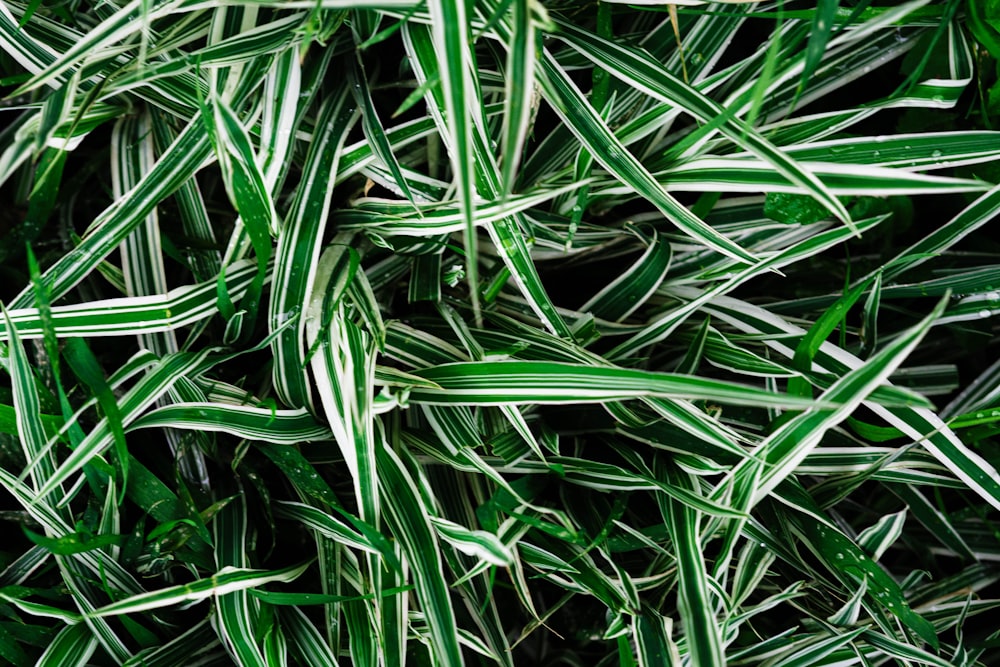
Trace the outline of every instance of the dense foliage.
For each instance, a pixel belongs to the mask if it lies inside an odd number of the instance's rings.
[[[1000,210],[1000,132],[990,131],[999,109],[1000,6],[994,0],[653,3],[642,5],[526,0],[5,0],[0,5],[0,181],[4,205],[0,214],[0,432],[0,659],[14,665],[629,665],[998,665],[1000,509],[1000,244],[988,233]]]

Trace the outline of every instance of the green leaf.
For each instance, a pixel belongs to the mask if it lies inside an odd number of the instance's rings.
[[[588,403],[646,396],[657,396],[690,400],[710,400],[732,404],[796,406],[816,405],[810,401],[786,395],[776,394],[747,386],[688,376],[611,367],[601,367],[553,362],[519,361],[485,361],[445,364],[415,372],[418,376],[436,383],[441,389],[414,387],[410,400],[432,404],[495,405],[525,403]]]
[[[255,317],[268,263],[272,253],[272,232],[276,226],[276,213],[248,133],[232,108],[223,100],[214,97],[202,110],[205,126],[214,144],[216,153],[230,200],[237,211],[253,246],[257,262],[257,275],[246,293],[242,304],[248,313],[251,323]]]
[[[446,139],[464,225],[465,266],[469,285],[470,301],[475,319],[480,320],[479,265],[474,214],[475,178],[475,163],[472,146],[475,115],[469,112],[476,86],[468,28],[466,3],[462,0],[430,0],[428,4],[435,50],[437,55],[447,128]]]
[[[114,544],[120,544],[125,536],[117,535],[93,535],[86,533],[73,533],[54,538],[44,536],[28,529],[24,528],[25,533],[31,541],[56,555],[67,555],[84,552]]]
[[[658,496],[660,509],[676,553],[678,572],[679,611],[685,626],[689,655],[696,664],[720,665],[725,663],[723,644],[709,591],[710,581],[701,549],[700,538],[701,529],[698,517],[689,507],[673,501],[666,501],[664,496]],[[684,476],[673,471],[668,471],[669,479],[674,485],[686,485]]]
[[[293,581],[306,571],[311,563],[306,563],[271,571],[236,568],[227,566],[211,577],[197,580],[188,584],[174,586],[123,599],[100,608],[86,615],[91,618],[136,613],[175,605],[188,602],[195,602],[212,597],[220,597],[236,591],[243,591],[273,582],[288,582]]]
[[[412,570],[415,590],[428,625],[431,652],[435,659],[445,664],[461,665],[462,661],[454,612],[442,570],[441,555],[429,515],[424,508],[413,480],[397,455],[380,446],[376,452],[380,473],[379,482],[387,518]]]
[[[660,240],[655,233],[651,239],[645,239],[647,249],[643,254],[628,270],[580,307],[581,312],[592,311],[596,316],[615,321],[620,321],[628,317],[644,304],[660,285],[666,276],[670,264],[671,252],[669,244]]]
[[[69,338],[62,350],[68,364],[78,379],[86,385],[97,399],[104,413],[112,436],[117,463],[122,475],[120,483],[123,490],[127,486],[129,454],[124,428],[117,400],[107,382],[97,359],[83,339]]]
[[[827,44],[833,31],[835,18],[839,7],[839,0],[821,0],[817,5],[812,22],[808,44],[806,49],[801,78],[799,84],[799,91],[804,88],[817,69],[823,56]]]

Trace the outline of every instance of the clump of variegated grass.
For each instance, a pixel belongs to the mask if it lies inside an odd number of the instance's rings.
[[[0,224],[8,284],[0,333],[9,383],[0,390],[0,475],[11,538],[0,550],[0,658],[14,665],[529,664],[701,665],[992,664],[996,629],[979,619],[995,608],[997,475],[999,254],[985,228],[1000,210],[986,58],[997,56],[985,3],[713,3],[697,6],[510,2],[182,1],[57,5],[12,1],[0,6],[7,129],[0,133],[0,182],[18,206]]]

